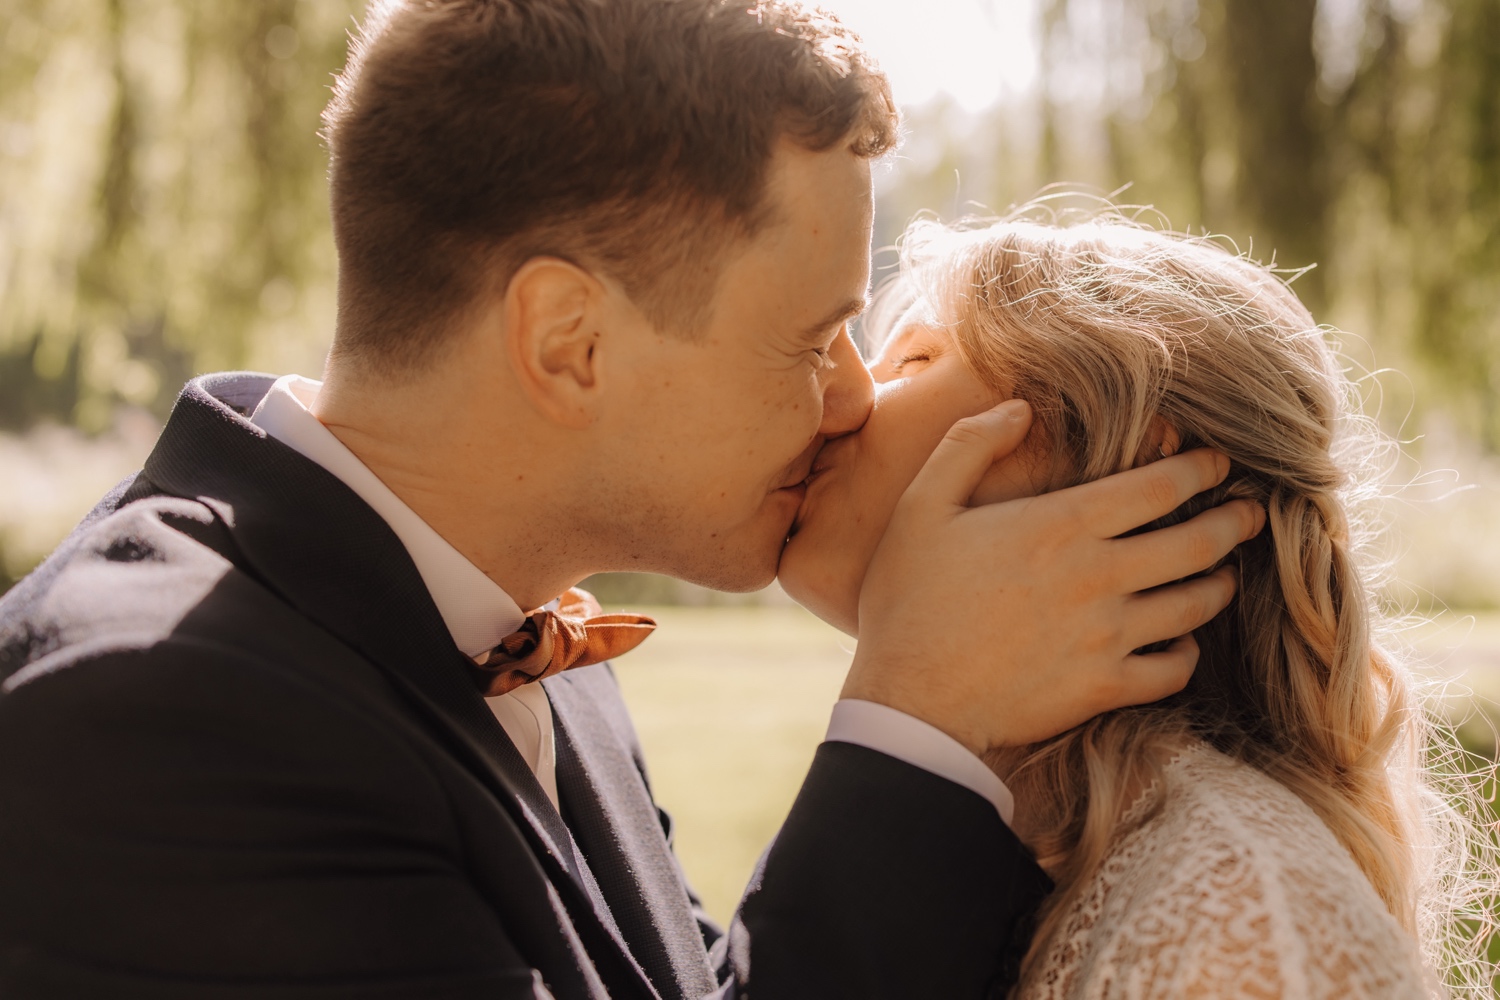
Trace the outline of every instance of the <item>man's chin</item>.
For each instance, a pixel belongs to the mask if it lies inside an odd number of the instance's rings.
[[[678,548],[671,566],[662,568],[660,572],[696,585],[725,593],[748,593],[764,589],[774,582],[782,552],[796,509],[762,509],[754,521],[741,523],[737,530],[721,531],[709,545],[686,551]]]
[[[715,553],[713,558],[680,567],[668,574],[693,584],[724,593],[747,593],[757,591],[771,585],[775,580],[782,542],[779,537],[773,543],[758,545],[739,552],[727,547]]]
[[[750,570],[745,567],[732,567],[724,566],[675,575],[685,581],[715,591],[727,593],[749,593],[761,590],[770,585],[776,579],[774,567]]]

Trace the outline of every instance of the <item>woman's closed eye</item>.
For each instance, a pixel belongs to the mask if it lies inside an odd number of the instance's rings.
[[[893,372],[899,373],[908,364],[931,361],[932,357],[931,352],[925,349],[905,352],[889,363]]]
[[[908,370],[913,366],[921,367],[939,360],[953,348],[951,334],[941,328],[935,329],[916,324],[912,324],[898,330],[886,342],[872,370],[878,381],[893,379],[912,372]]]

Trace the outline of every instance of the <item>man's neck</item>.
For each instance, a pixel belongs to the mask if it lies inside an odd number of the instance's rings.
[[[573,495],[572,485],[559,479],[569,471],[545,456],[550,452],[526,413],[508,413],[502,404],[478,406],[462,385],[444,387],[440,376],[399,385],[359,383],[332,369],[312,408],[313,414],[398,497],[442,537],[510,595],[523,610],[540,607],[592,571],[586,545],[559,520],[559,498]]]

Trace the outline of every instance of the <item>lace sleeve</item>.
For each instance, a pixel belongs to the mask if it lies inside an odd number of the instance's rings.
[[[1417,955],[1416,945],[1391,916],[1352,859],[1312,811],[1281,786],[1241,765],[1218,758],[1213,769],[1188,767],[1194,782],[1166,798],[1158,815],[1119,841],[1084,893],[1072,904],[1035,975],[1018,995],[1028,1000],[1343,1000],[1347,998],[1419,998],[1435,992]]]

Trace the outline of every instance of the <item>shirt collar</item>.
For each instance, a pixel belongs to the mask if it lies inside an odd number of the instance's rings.
[[[263,430],[341,480],[385,520],[407,550],[459,650],[474,658],[494,648],[501,640],[519,628],[525,617],[514,599],[425,522],[312,414],[311,408],[323,383],[295,375],[286,375],[275,382],[250,419]]]

